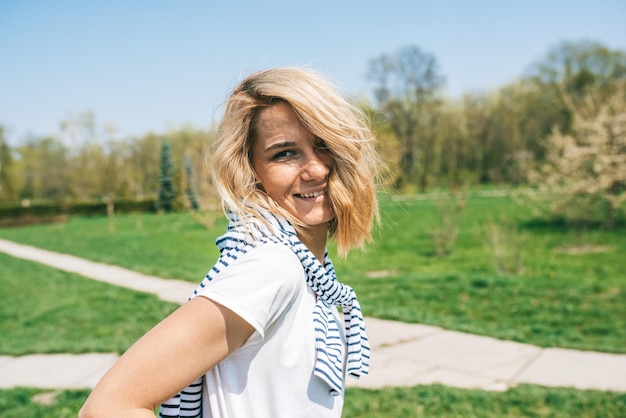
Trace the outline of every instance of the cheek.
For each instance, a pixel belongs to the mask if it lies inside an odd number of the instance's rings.
[[[270,168],[258,176],[264,189],[274,200],[283,200],[290,192],[292,182],[290,180],[289,170],[286,170],[282,168]]]
[[[335,165],[335,161],[331,154],[326,153],[321,158],[323,162],[329,170],[332,170],[333,169]]]
[[[316,152],[316,155],[320,162],[324,164],[329,170],[333,169],[335,165],[335,158],[333,152],[334,151],[326,150],[320,150]]]

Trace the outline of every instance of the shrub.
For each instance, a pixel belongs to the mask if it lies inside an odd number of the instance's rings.
[[[32,204],[22,204],[4,205],[0,206],[0,226],[11,226],[64,221],[69,215],[90,216],[103,216],[107,215],[107,202],[77,202],[65,203],[43,202]],[[156,212],[157,205],[155,199],[144,199],[140,200],[121,200],[113,202],[116,213],[151,213]]]

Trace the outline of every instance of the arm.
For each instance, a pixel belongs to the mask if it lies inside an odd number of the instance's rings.
[[[254,331],[252,326],[228,309],[204,297],[196,297],[182,306],[136,342],[105,375],[92,392],[79,414],[79,418],[108,417],[147,417],[154,418],[154,409],[244,344]]]

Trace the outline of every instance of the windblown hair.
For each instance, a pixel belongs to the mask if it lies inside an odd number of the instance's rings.
[[[251,152],[256,135],[256,122],[261,111],[279,102],[285,102],[290,105],[303,125],[316,137],[324,141],[329,150],[334,162],[328,181],[328,195],[336,217],[330,222],[329,235],[336,243],[339,256],[345,256],[352,248],[362,248],[365,243],[371,241],[371,230],[374,222],[379,220],[376,186],[380,164],[369,122],[362,111],[341,96],[335,86],[312,70],[296,67],[269,69],[252,74],[239,84],[227,100],[224,116],[220,124],[212,161],[213,180],[224,208],[243,216],[260,216],[255,208],[261,208],[280,215],[290,221],[299,233],[306,234],[306,226],[283,209],[261,188],[251,162]]]

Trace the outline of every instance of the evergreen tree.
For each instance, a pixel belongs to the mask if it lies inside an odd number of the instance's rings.
[[[175,193],[172,176],[173,168],[170,152],[170,146],[167,140],[163,140],[161,151],[161,166],[159,182],[159,186],[158,201],[159,209],[165,212],[171,212],[174,207]]]

